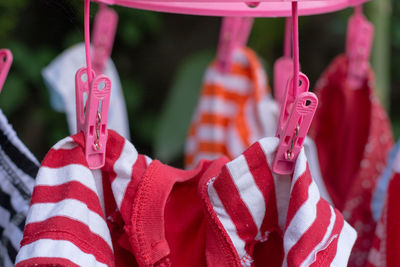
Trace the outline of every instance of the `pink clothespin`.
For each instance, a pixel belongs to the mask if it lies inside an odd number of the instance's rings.
[[[6,49],[1,49],[0,52],[0,92],[2,91],[4,83],[7,77],[13,60],[13,56],[10,50]]]
[[[217,53],[217,60],[219,69],[223,72],[225,72],[229,70],[231,66],[232,56],[234,49],[238,46],[242,46],[246,45],[251,29],[253,22],[253,18],[229,17],[223,17],[222,22]]]
[[[284,49],[284,55],[275,62],[274,67],[274,97],[281,106],[282,104],[287,84],[287,82],[293,74],[293,61],[291,55],[291,42],[292,44],[291,35],[291,17],[287,17],[285,23]]]
[[[361,4],[360,6],[355,7],[355,11],[349,20],[347,32],[346,49],[346,53],[349,61],[348,70],[348,77],[347,81],[350,88],[356,89],[360,88],[365,80],[369,64],[369,60],[371,52],[373,40],[374,32],[374,28],[372,24],[366,18],[363,14]]]
[[[276,136],[280,139],[279,145],[276,154],[273,164],[273,171],[278,174],[284,175],[293,173],[294,168],[298,155],[300,152],[307,134],[318,105],[318,99],[314,93],[308,92],[309,86],[309,82],[307,77],[301,73],[299,77],[302,84],[298,87],[299,93],[296,97],[294,94],[293,85],[293,77],[288,83],[288,89],[282,107]]]
[[[76,102],[77,128],[78,132],[83,130],[85,137],[85,154],[88,165],[90,169],[98,169],[104,166],[105,162],[105,157],[107,138],[108,134],[107,129],[108,115],[111,90],[111,81],[106,75],[99,75],[95,76],[95,72],[92,68],[90,53],[90,25],[89,16],[90,0],[85,0],[85,13],[84,17],[85,31],[85,47],[87,68],[82,68],[78,70],[75,77],[76,89]],[[87,100],[85,101],[86,96]]]
[[[95,17],[93,31],[93,46],[94,50],[93,57],[93,67],[94,71],[98,74],[102,74],[108,58],[111,56],[112,49],[113,47],[118,20],[118,15],[113,9],[109,8],[104,4],[100,4],[99,10]]]
[[[87,161],[91,169],[97,169],[103,167],[105,163],[106,144],[108,135],[107,128],[109,106],[111,89],[111,81],[106,75],[98,75],[93,79],[89,93],[86,108],[84,131],[85,135],[85,152]]]
[[[279,144],[273,164],[272,169],[275,173],[284,175],[293,173],[296,161],[310,126],[318,104],[318,99],[314,93],[308,92],[309,88],[309,81],[306,75],[299,72],[299,55],[298,32],[298,23],[297,2],[292,2],[292,21],[293,25],[292,29],[293,37],[293,77],[288,81],[282,104],[281,109],[277,132],[276,136],[280,139]]]

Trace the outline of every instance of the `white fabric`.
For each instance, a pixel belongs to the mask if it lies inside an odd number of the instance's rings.
[[[77,70],[82,67],[86,66],[84,43],[80,43],[68,49],[51,62],[47,67],[42,70],[43,79],[47,85],[51,95],[51,106],[57,111],[66,113],[70,134],[76,134],[76,128],[75,75]],[[129,129],[129,125],[125,101],[122,91],[118,73],[113,62],[110,58],[105,67],[105,74],[110,78],[112,85],[109,114],[108,119],[108,128],[114,130],[127,139],[130,140]]]

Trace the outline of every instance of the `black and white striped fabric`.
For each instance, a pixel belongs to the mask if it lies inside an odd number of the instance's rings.
[[[20,140],[5,116],[0,109],[0,238],[0,265],[5,267],[14,266],[14,262],[19,249],[30,201],[34,185],[34,181],[40,164],[33,155]]]

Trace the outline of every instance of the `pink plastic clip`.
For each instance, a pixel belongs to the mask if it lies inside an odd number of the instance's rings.
[[[296,91],[293,85],[293,77],[287,81],[286,92],[285,92],[283,101],[281,106],[280,113],[279,121],[278,122],[277,137],[281,137],[286,127],[289,118],[292,111],[293,104],[296,100],[298,95],[302,93],[308,92],[309,88],[309,80],[305,74],[299,72],[299,85]]]
[[[303,92],[297,97],[285,127],[282,132],[277,135],[280,139],[278,149],[273,164],[273,171],[278,174],[285,175],[293,173],[296,161],[310,126],[318,104],[318,99],[314,93],[308,92]]]
[[[293,1],[292,7],[293,61],[293,76],[288,82],[284,96],[284,100],[281,109],[278,127],[276,135],[280,140],[272,168],[275,173],[284,175],[293,173],[296,161],[310,126],[318,104],[318,99],[315,94],[308,92],[309,88],[309,81],[306,75],[300,72],[299,61],[299,48],[298,25],[298,3]]]
[[[348,26],[346,46],[346,53],[348,57],[349,62],[348,69],[348,77],[347,81],[350,88],[356,89],[361,87],[366,75],[369,64],[369,60],[373,41],[374,32],[374,28],[372,24],[365,17],[362,13],[362,8],[363,7],[359,6],[349,20]]]
[[[83,131],[85,136],[85,154],[88,165],[90,169],[98,169],[104,166],[105,162],[105,155],[107,139],[108,134],[107,129],[108,116],[111,88],[111,81],[107,76],[103,75],[95,76],[95,73],[92,69],[90,50],[90,0],[85,0],[84,5],[84,23],[86,60],[87,68],[83,68],[78,71],[75,77],[76,85],[77,131]],[[87,95],[86,106],[85,103],[85,95]]]
[[[5,81],[8,75],[13,59],[13,57],[11,51],[7,49],[1,49],[0,52],[0,92],[1,92]]]
[[[107,60],[111,55],[112,50],[116,32],[118,20],[118,15],[114,10],[109,8],[105,5],[101,4],[98,12],[95,17],[93,29],[93,45],[94,49],[93,56],[93,68],[97,74],[103,74],[104,68]]]
[[[251,29],[253,22],[253,18],[228,17],[224,17],[222,20],[219,42],[218,44],[217,59],[219,69],[223,72],[225,72],[229,70],[231,66],[232,56],[234,49],[238,46],[242,46],[246,45]]]
[[[105,157],[107,138],[108,136],[107,127],[109,106],[111,89],[111,81],[106,75],[97,75],[92,81],[86,106],[84,131],[85,135],[85,152],[87,161],[90,169],[97,169],[103,167],[105,163]]]
[[[75,76],[75,80],[76,100],[76,108],[77,128],[77,132],[84,131],[85,125],[85,117],[86,103],[88,98],[89,92],[89,85],[88,81],[87,68],[82,68],[77,71],[77,72]],[[92,69],[92,77],[95,77],[95,73]]]

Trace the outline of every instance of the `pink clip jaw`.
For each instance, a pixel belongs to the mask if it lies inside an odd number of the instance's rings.
[[[76,101],[76,108],[77,128],[77,132],[84,131],[85,123],[85,109],[87,101],[89,94],[89,85],[88,81],[87,68],[83,67],[76,72],[75,79]],[[92,77],[95,77],[95,73],[92,69]]]
[[[272,169],[275,173],[284,175],[293,173],[295,164],[310,126],[318,104],[318,99],[314,93],[308,92],[309,86],[309,81],[306,75],[300,72],[299,77],[300,84],[296,91],[293,87],[293,78],[288,80],[285,98],[281,108],[279,123],[276,135],[280,140],[277,152],[274,160]]]
[[[87,72],[87,68],[82,68],[77,71],[75,78],[76,86],[76,96],[77,130],[79,132],[83,131],[85,136],[85,153],[87,162],[90,169],[98,169],[104,166],[107,137],[107,130],[108,114],[111,90],[111,82],[109,78],[104,75],[95,76],[92,70],[93,79],[89,87]]]
[[[88,97],[84,131],[85,135],[85,152],[87,161],[90,169],[98,169],[104,166],[105,162],[105,157],[107,138],[108,134],[107,129],[108,115],[110,98],[111,88],[111,81],[106,75],[98,75],[93,80],[91,84],[91,89]]]
[[[361,88],[362,84],[365,79],[365,74],[367,73],[373,40],[374,32],[374,28],[372,24],[360,13],[356,13],[349,19],[347,40],[346,47],[346,53],[349,61],[348,70],[348,75],[347,82],[349,87],[354,89]]]
[[[93,68],[97,74],[102,74],[106,65],[106,61],[111,55],[112,50],[114,42],[116,30],[117,29],[118,17],[117,13],[113,10],[102,4],[95,18],[93,30],[93,45],[94,49],[93,58]]]
[[[7,49],[1,49],[0,52],[0,92],[1,92],[5,81],[8,75],[13,59],[13,57],[11,51]]]

